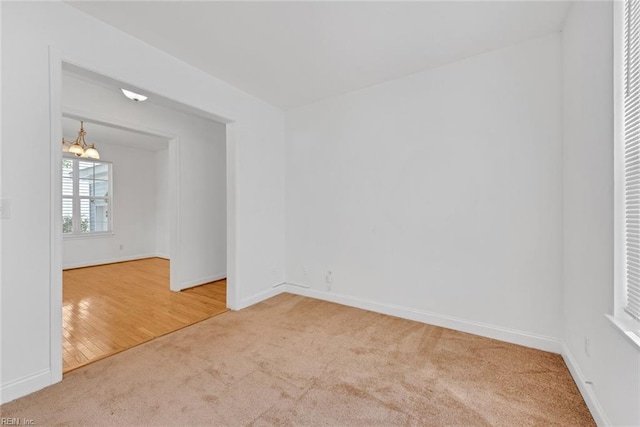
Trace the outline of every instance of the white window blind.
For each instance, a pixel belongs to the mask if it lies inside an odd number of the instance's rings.
[[[626,309],[627,313],[640,320],[640,2],[628,0],[625,2],[624,23],[624,159],[625,243]]]

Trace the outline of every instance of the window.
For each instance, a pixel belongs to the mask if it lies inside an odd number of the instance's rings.
[[[624,174],[624,196],[625,280],[626,294],[625,311],[634,318],[640,320],[640,104],[640,50],[638,44],[640,40],[640,2],[632,1],[625,1],[624,8],[624,63],[623,70],[624,74],[623,101]]]
[[[68,236],[75,235],[77,236],[111,232],[112,167],[111,163],[83,158],[64,157],[62,161],[62,225],[63,235]]]
[[[633,0],[626,0],[622,2],[614,2],[614,25],[615,29],[614,48],[614,68],[615,166],[615,305],[613,315],[607,315],[608,319],[640,350],[640,2]]]

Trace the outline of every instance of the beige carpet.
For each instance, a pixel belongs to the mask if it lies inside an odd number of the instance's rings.
[[[37,425],[256,425],[364,425],[498,425],[511,426],[534,425],[595,425],[560,356],[459,332],[293,295],[283,294],[240,312],[228,312],[72,372],[59,384],[2,406],[2,417],[32,418]]]

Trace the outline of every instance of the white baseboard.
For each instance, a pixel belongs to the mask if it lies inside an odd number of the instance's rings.
[[[169,254],[161,253],[156,253],[154,256],[158,258],[167,259],[165,260],[170,260],[170,256]]]
[[[52,384],[51,379],[51,373],[48,368],[9,382],[0,386],[0,404],[6,403],[44,388]]]
[[[139,254],[120,257],[109,258],[103,259],[98,259],[79,262],[74,262],[68,263],[63,265],[63,270],[87,267],[108,264],[137,260],[156,257],[156,253],[142,253],[144,254]]]
[[[192,280],[180,283],[179,286],[179,290],[183,290],[189,288],[202,285],[208,283],[223,279],[227,277],[226,272],[220,272],[222,273],[217,273],[207,276]]]
[[[325,292],[302,287],[294,284],[286,284],[286,292],[328,301],[398,317],[473,334],[498,340],[556,353],[562,353],[561,340],[554,338],[497,326],[484,323],[471,321],[454,317],[407,307],[389,304],[383,304],[378,302],[330,292]]]
[[[287,287],[284,282],[275,285],[271,288],[254,295],[245,299],[241,300],[238,307],[234,308],[235,310],[239,310],[243,309],[260,302],[287,291],[286,289]]]
[[[587,380],[583,374],[577,362],[564,342],[562,345],[562,356],[583,398],[595,421],[598,426],[608,426],[612,425],[609,421],[606,415],[592,389],[591,385],[587,383]]]

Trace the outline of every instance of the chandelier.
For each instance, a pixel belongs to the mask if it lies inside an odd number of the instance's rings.
[[[81,125],[78,134],[77,138],[73,142],[62,139],[63,151],[66,151],[76,155],[76,156],[81,157],[96,159],[101,158],[97,150],[94,146],[94,144],[90,145],[86,143],[85,138],[86,133],[83,127],[83,121],[80,121]]]

